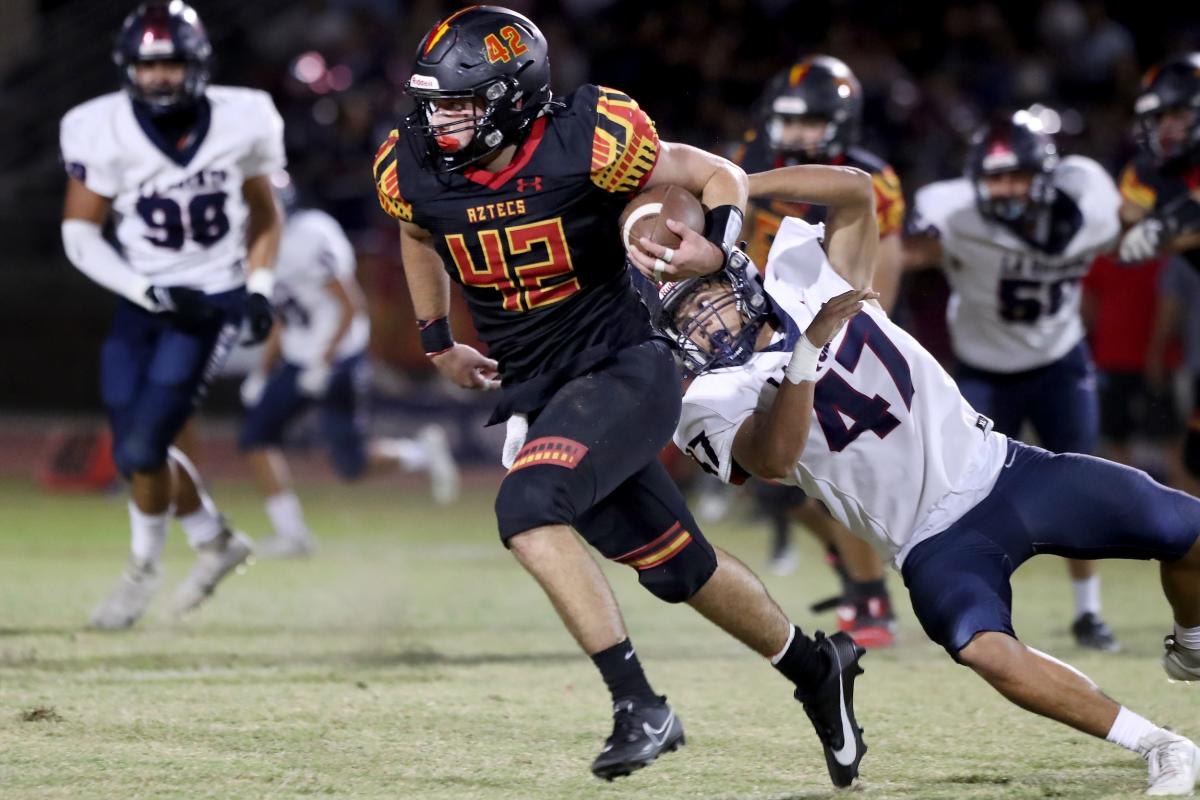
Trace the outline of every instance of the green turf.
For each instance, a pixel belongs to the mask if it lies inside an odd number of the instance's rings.
[[[832,795],[816,739],[785,683],[764,663],[684,607],[666,607],[647,595],[624,567],[609,570],[640,655],[657,690],[667,693],[686,726],[688,746],[632,777],[609,785],[594,780],[586,767],[609,730],[608,698],[591,664],[577,653],[540,591],[495,540],[488,491],[475,492],[450,512],[386,485],[305,488],[304,499],[323,546],[318,558],[307,562],[259,563],[223,586],[211,604],[180,626],[164,619],[165,596],[187,568],[189,553],[176,532],[169,547],[164,595],[135,630],[114,635],[83,631],[82,622],[118,575],[127,546],[123,500],[43,495],[26,482],[0,482],[0,798],[260,797],[517,798],[806,798]],[[858,795],[880,798],[1087,798],[1136,796],[1144,786],[1144,764],[1134,756],[1013,708],[923,638],[900,594],[902,642],[894,651],[869,654],[856,700],[869,745]],[[1120,656],[1091,655],[1075,649],[1067,634],[1071,595],[1061,562],[1036,558],[1017,576],[1017,627],[1028,641],[1075,664],[1133,709],[1189,734],[1200,734],[1200,692],[1167,683],[1156,661],[1169,617],[1150,564],[1114,564],[1104,569],[1106,612],[1127,648]],[[833,581],[806,540],[800,573],[767,580],[772,592],[806,629],[833,621],[806,614],[807,603],[832,591]],[[711,537],[755,566],[762,562],[765,535],[760,528],[735,521],[710,528]],[[217,497],[252,534],[266,522],[253,496],[241,486],[218,485]]]

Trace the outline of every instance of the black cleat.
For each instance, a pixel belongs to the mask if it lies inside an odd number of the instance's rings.
[[[827,638],[820,631],[815,636],[816,646],[828,656],[830,671],[818,685],[808,690],[796,689],[795,698],[801,702],[822,743],[829,773],[834,786],[848,787],[858,775],[859,764],[867,748],[855,718],[853,706],[853,687],[856,677],[864,672],[858,663],[865,650],[846,633],[839,632]]]
[[[1107,652],[1116,652],[1121,649],[1120,645],[1110,627],[1097,615],[1090,611],[1079,616],[1072,624],[1071,631],[1078,645],[1082,647]]]
[[[609,781],[628,775],[654,762],[661,753],[674,751],[685,743],[682,724],[668,705],[665,696],[649,702],[636,698],[621,699],[614,704],[614,728],[603,749],[592,764],[591,770],[596,777]]]

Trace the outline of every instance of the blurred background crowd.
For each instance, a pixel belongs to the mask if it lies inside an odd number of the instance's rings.
[[[536,20],[549,39],[556,92],[566,92],[583,81],[610,85],[629,93],[651,114],[663,137],[727,153],[753,121],[762,87],[773,74],[807,53],[825,52],[846,60],[862,82],[866,98],[863,145],[892,162],[908,197],[925,182],[960,174],[966,136],[983,120],[1001,110],[1042,103],[1063,151],[1093,156],[1116,174],[1134,151],[1130,125],[1133,96],[1143,69],[1169,55],[1200,49],[1200,15],[1148,13],[1137,3],[1090,0],[923,3],[860,1],[717,0],[710,2],[608,0],[514,1],[506,4]],[[434,0],[255,0],[196,0],[215,47],[214,82],[267,88],[284,116],[292,174],[305,202],[326,209],[342,223],[355,245],[373,319],[372,356],[402,386],[431,372],[415,340],[392,221],[378,211],[370,174],[371,156],[405,106],[401,92],[417,42],[429,25],[458,5]],[[96,348],[116,300],[73,269],[62,255],[58,229],[63,180],[57,154],[56,123],[69,106],[118,86],[110,55],[112,36],[131,5],[103,0],[6,0],[0,12],[0,190],[0,230],[5,266],[0,272],[0,395],[3,411],[32,413],[98,411]],[[947,354],[938,331],[944,297],[935,272],[908,278],[899,313],[938,354]],[[1110,297],[1130,299],[1120,279],[1091,281]],[[235,411],[236,391],[219,392],[210,411]],[[1117,359],[1143,361],[1148,338]],[[1139,373],[1145,363],[1122,363],[1120,368]],[[1154,303],[1154,281],[1143,299]]]

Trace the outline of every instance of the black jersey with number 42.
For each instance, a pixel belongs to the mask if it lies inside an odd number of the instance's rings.
[[[506,396],[496,413],[535,410],[556,383],[585,371],[614,352],[651,337],[648,314],[629,278],[617,220],[628,199],[645,185],[658,157],[659,143],[653,123],[631,98],[611,89],[586,84],[565,98],[565,105],[536,120],[509,166],[495,172],[474,168],[442,175],[428,168],[421,140],[401,129],[393,130],[376,155],[374,170],[380,204],[390,215],[428,230],[451,278],[462,286],[478,333],[500,365]]]

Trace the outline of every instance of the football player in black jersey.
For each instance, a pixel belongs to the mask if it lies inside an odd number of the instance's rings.
[[[609,585],[572,528],[606,557],[635,568],[644,587],[666,602],[685,602],[765,657],[791,681],[822,742],[831,776],[838,786],[852,782],[865,747],[852,713],[852,687],[861,650],[846,636],[808,638],[787,620],[753,572],[706,541],[656,455],[670,439],[680,411],[680,376],[667,344],[652,333],[649,316],[629,278],[617,218],[632,194],[652,184],[675,184],[694,192],[710,207],[707,236],[685,230],[681,246],[669,253],[630,255],[662,280],[709,273],[724,267],[740,229],[748,184],[744,173],[728,161],[691,147],[658,140],[652,121],[630,97],[611,89],[586,84],[559,101],[551,96],[546,41],[532,21],[501,7],[473,5],[435,25],[421,42],[407,90],[416,106],[378,151],[374,167],[380,202],[400,223],[401,251],[423,345],[440,373],[464,388],[500,388],[493,423],[508,419],[507,467],[495,504],[501,539],[545,590],[572,635],[598,666],[614,700],[614,730],[591,768],[602,779],[626,775],[683,743],[683,728],[663,698],[652,690],[637,660]],[[460,284],[490,358],[451,338],[448,319],[450,280]]]
[[[745,134],[732,159],[751,174],[797,164],[825,164],[858,168],[872,176],[880,241],[876,252],[873,285],[885,310],[891,311],[896,298],[901,270],[900,234],[906,207],[897,175],[887,162],[859,146],[863,100],[860,83],[845,62],[827,55],[809,55],[773,77],[759,103],[759,122]],[[888,647],[894,643],[895,620],[885,582],[885,566],[871,546],[855,536],[799,488],[756,481],[751,486],[761,506],[774,523],[773,564],[786,564],[790,556],[789,518],[794,515],[826,545],[828,559],[841,579],[841,597],[815,605],[816,609],[837,602],[838,626],[867,648]],[[824,222],[826,206],[802,204],[774,198],[751,199],[743,232],[753,263],[765,266],[774,236],[785,216],[799,217],[811,223]]]
[[[1135,263],[1166,253],[1178,253],[1194,268],[1200,270],[1200,51],[1165,62],[1150,69],[1144,77],[1134,106],[1139,152],[1121,175],[1119,185],[1123,201],[1120,213],[1123,226],[1128,227],[1119,245],[1120,260]],[[1200,393],[1194,393],[1195,400],[1185,439],[1183,455],[1184,466],[1192,476],[1200,477]]]

